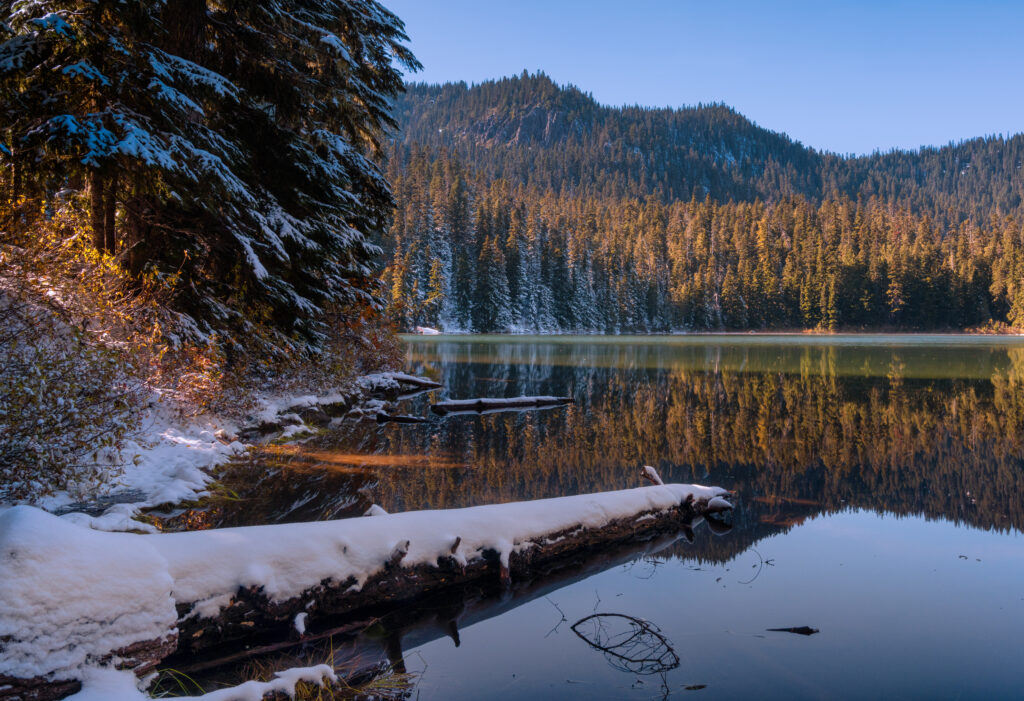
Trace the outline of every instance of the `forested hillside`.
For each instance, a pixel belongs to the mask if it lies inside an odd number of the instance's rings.
[[[990,324],[1024,325],[1024,243],[1021,220],[1024,185],[1024,137],[978,139],[942,148],[850,158],[819,152],[756,125],[722,104],[683,109],[609,108],[573,87],[560,87],[543,75],[523,76],[478,85],[410,86],[394,108],[400,130],[393,139],[387,170],[399,204],[385,246],[390,259],[385,275],[393,313],[402,326],[427,325],[453,330],[586,331],[608,332],[767,328],[961,328]]]

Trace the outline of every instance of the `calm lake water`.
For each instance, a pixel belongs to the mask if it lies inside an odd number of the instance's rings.
[[[536,699],[765,698],[932,699],[1021,698],[1024,676],[1024,340],[957,336],[711,336],[641,338],[501,337],[419,337],[408,339],[408,369],[442,381],[445,390],[406,401],[401,411],[431,417],[422,425],[349,423],[296,449],[283,449],[262,458],[260,477],[248,479],[242,508],[216,515],[219,525],[356,516],[374,502],[390,511],[463,506],[639,486],[637,467],[654,464],[666,480],[717,485],[738,492],[730,531],[715,533],[704,523],[691,534],[618,549],[505,592],[485,584],[386,614],[354,638],[336,637],[291,653],[301,661],[389,661],[414,674],[414,699]],[[571,395],[576,403],[558,409],[440,418],[428,413],[429,399],[537,395]],[[573,625],[593,613],[625,615],[651,624],[637,632],[625,617],[604,616]],[[820,631],[812,635],[768,630],[806,626]]]

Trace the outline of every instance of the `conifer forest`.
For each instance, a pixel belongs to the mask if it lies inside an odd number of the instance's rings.
[[[1024,326],[1024,137],[981,138],[942,147],[853,158],[818,152],[756,126],[723,104],[676,109],[605,108],[577,89],[557,85],[544,74],[526,74],[482,84],[411,85],[396,101],[397,132],[389,142],[386,172],[395,189],[397,209],[383,244],[386,254],[385,284],[392,313],[404,329],[418,325],[473,332],[642,332],[779,329],[891,329],[920,330],[1016,327]]]

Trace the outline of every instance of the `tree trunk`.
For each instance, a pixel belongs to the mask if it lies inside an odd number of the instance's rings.
[[[136,276],[141,274],[147,261],[147,243],[149,226],[145,220],[146,203],[144,186],[141,175],[136,175],[131,184],[126,190],[126,196],[123,201],[125,212],[124,246],[128,248],[126,264],[130,274]]]
[[[206,0],[167,0],[162,16],[164,27],[167,33],[168,49],[174,54],[199,64],[204,47],[204,39],[207,16],[207,7]]]
[[[105,250],[106,238],[105,234],[106,230],[104,216],[105,208],[104,185],[102,177],[97,169],[92,169],[89,176],[90,208],[91,222],[94,248],[101,252]]]
[[[684,532],[692,542],[692,529],[709,515],[732,508],[722,497],[689,497],[672,508],[644,510],[623,518],[612,520],[598,527],[575,526],[536,538],[534,546],[511,553],[507,567],[500,562],[499,553],[491,548],[470,554],[466,565],[460,565],[453,554],[460,548],[461,537],[454,537],[451,556],[442,554],[433,565],[404,566],[400,562],[409,548],[409,540],[399,544],[391,555],[387,566],[356,588],[354,577],[344,581],[325,581],[295,597],[280,601],[272,601],[260,587],[242,587],[232,593],[232,602],[210,618],[194,615],[195,602],[178,601],[178,654],[192,655],[207,649],[229,647],[261,634],[287,634],[297,613],[306,612],[310,621],[343,616],[352,616],[488,577],[506,587],[517,581],[535,576],[569,559],[591,557],[613,546],[648,540],[665,534]],[[368,527],[372,527],[372,519],[388,516],[370,516]]]
[[[104,207],[104,227],[105,249],[108,254],[114,255],[116,251],[116,206],[119,181],[119,177],[116,173],[107,185],[106,189]]]

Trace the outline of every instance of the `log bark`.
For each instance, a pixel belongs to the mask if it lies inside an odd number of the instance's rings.
[[[506,613],[594,575],[633,561],[645,554],[655,554],[679,542],[679,533],[668,532],[644,539],[603,547],[597,552],[584,551],[575,556],[556,559],[529,578],[517,579],[508,590],[498,582],[485,578],[444,589],[435,594],[418,598],[416,602],[372,617],[319,617],[302,639],[274,640],[262,645],[248,645],[205,650],[201,657],[179,654],[165,660],[165,665],[192,676],[300,647],[308,660],[324,659],[333,654],[343,659],[361,659],[372,669],[386,659],[385,642],[378,634],[381,629],[401,635],[403,649],[416,648],[443,637],[451,638],[458,646],[459,630]]]

